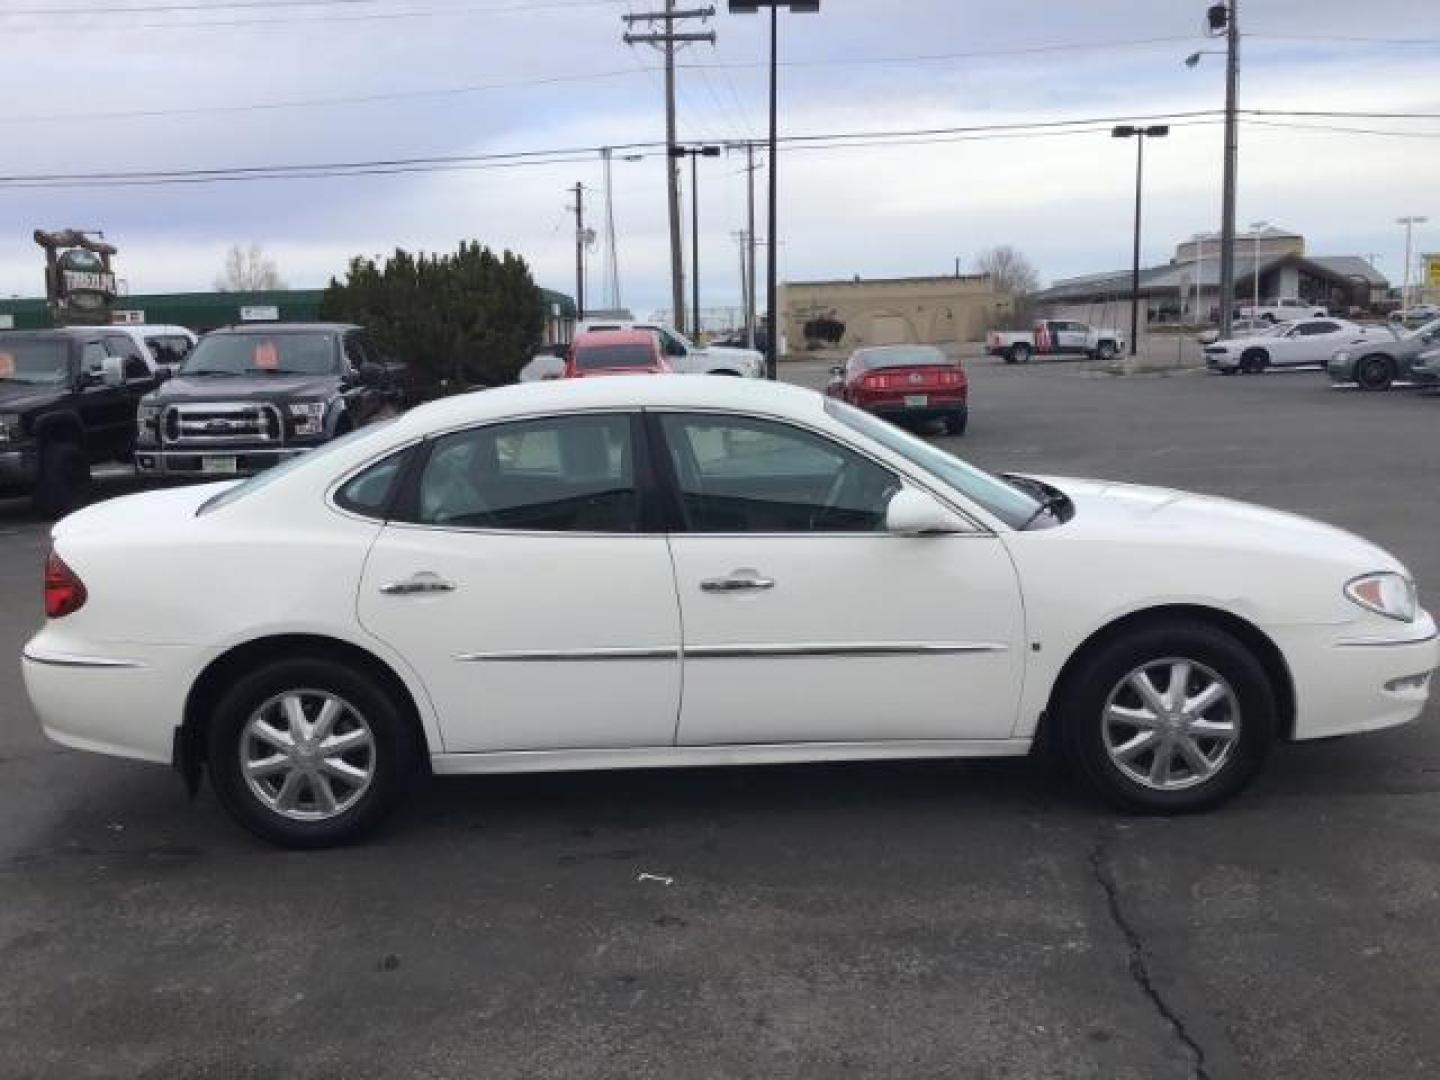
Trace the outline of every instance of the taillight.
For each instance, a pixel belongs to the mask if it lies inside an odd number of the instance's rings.
[[[82,581],[60,557],[52,552],[47,559],[44,572],[44,596],[46,615],[53,619],[63,617],[80,609],[87,601],[87,591]]]
[[[886,389],[889,385],[889,379],[887,375],[871,373],[864,376],[860,381],[861,387],[867,390],[879,390]]]

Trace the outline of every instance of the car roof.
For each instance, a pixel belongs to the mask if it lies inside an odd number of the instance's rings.
[[[640,344],[651,346],[656,345],[656,338],[653,331],[646,329],[619,329],[617,330],[583,331],[575,335],[571,345],[577,348],[592,345],[598,345],[607,347],[619,344]]]
[[[211,331],[208,336],[224,336],[253,333],[315,333],[320,332],[339,333],[364,329],[358,325],[345,323],[317,322],[311,323],[255,322],[228,326]]]
[[[639,409],[720,410],[798,417],[821,415],[825,399],[816,391],[791,385],[751,379],[728,379],[686,374],[659,374],[640,379],[581,379],[536,381],[447,397],[416,407],[393,422],[397,436],[412,437],[435,431],[518,416],[582,410],[632,410]]]

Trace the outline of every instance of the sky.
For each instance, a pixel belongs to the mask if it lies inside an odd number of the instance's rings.
[[[134,293],[211,288],[230,244],[261,244],[291,287],[321,287],[353,257],[403,249],[448,250],[465,238],[523,254],[541,284],[574,294],[572,186],[581,182],[598,228],[605,181],[596,146],[664,142],[663,83],[653,49],[622,44],[622,14],[663,7],[660,0],[6,0],[0,6],[0,177],[386,160],[577,148],[563,163],[457,171],[145,186],[0,185],[0,296],[41,294],[43,255],[30,238],[34,228],[99,228],[120,250],[116,268]],[[1096,131],[780,151],[780,279],[948,274],[990,246],[1010,243],[1029,257],[1044,281],[1127,266],[1132,239],[1136,144],[1109,138],[1108,122],[1133,117],[1175,118],[1169,138],[1146,145],[1143,257],[1148,264],[1168,261],[1178,240],[1219,227],[1224,57],[1206,54],[1192,71],[1181,62],[1189,53],[1224,47],[1201,32],[1205,0],[822,0],[820,14],[781,14],[780,129],[786,136],[947,128],[1097,118]],[[1265,220],[1305,235],[1310,254],[1369,254],[1397,285],[1404,273],[1402,215],[1432,216],[1417,232],[1415,250],[1440,250],[1440,2],[1429,0],[1245,0],[1241,107],[1250,109],[1432,114],[1430,118],[1254,118],[1241,126],[1238,222]],[[685,142],[736,142],[765,136],[767,19],[732,14],[717,0],[716,43],[691,45],[679,55],[678,137]],[[653,151],[640,161],[614,161],[612,190],[622,302],[640,314],[669,304],[664,160]],[[699,162],[702,305],[739,304],[739,248],[747,201],[743,152]],[[591,301],[601,297],[603,243],[590,254]],[[683,219],[688,244],[690,192],[686,163]],[[764,230],[764,172],[759,173],[758,213]]]

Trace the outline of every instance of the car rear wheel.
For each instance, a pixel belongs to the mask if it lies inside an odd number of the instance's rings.
[[[410,765],[406,722],[389,692],[369,675],[327,659],[299,659],[275,661],[239,678],[221,698],[206,732],[207,759],[218,799],[235,820],[262,839],[290,848],[319,848],[354,842],[374,828],[393,808]]]
[[[72,442],[54,442],[42,446],[36,487],[32,499],[35,511],[47,517],[58,517],[68,513],[82,504],[88,496],[90,483],[89,465],[81,448]]]
[[[1375,354],[1362,357],[1356,366],[1356,381],[1360,388],[1371,391],[1382,391],[1390,388],[1395,378],[1395,365],[1391,358],[1382,354]]]
[[[1243,789],[1259,771],[1275,738],[1275,698],[1263,666],[1239,640],[1208,623],[1178,620],[1124,632],[1089,655],[1057,688],[1051,711],[1065,759],[1090,790],[1124,810],[1168,815],[1213,809]]]
[[[1006,358],[1008,363],[1028,363],[1031,356],[1031,348],[1028,344],[1019,343],[1011,346]]]
[[[1108,362],[1114,359],[1117,353],[1116,347],[1114,343],[1109,341],[1100,342],[1096,350],[1096,358],[1102,362]]]

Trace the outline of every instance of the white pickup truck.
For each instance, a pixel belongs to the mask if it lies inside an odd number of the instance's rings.
[[[634,321],[597,320],[579,322],[576,333],[615,330],[648,330],[657,334],[667,361],[676,373],[725,375],[754,378],[764,378],[766,371],[764,358],[758,350],[716,346],[699,346],[672,329],[657,323]]]
[[[1266,299],[1257,306],[1249,304],[1238,309],[1240,318],[1247,319],[1263,320],[1271,323],[1314,318],[1327,318],[1329,314],[1328,307],[1298,298]]]
[[[1065,320],[1042,320],[1036,322],[1032,331],[992,331],[987,338],[987,352],[993,356],[1002,356],[1007,363],[1027,363],[1033,355],[1083,355],[1106,361],[1114,358],[1125,346],[1125,337],[1121,331],[1110,328],[1096,328],[1083,323]]]

